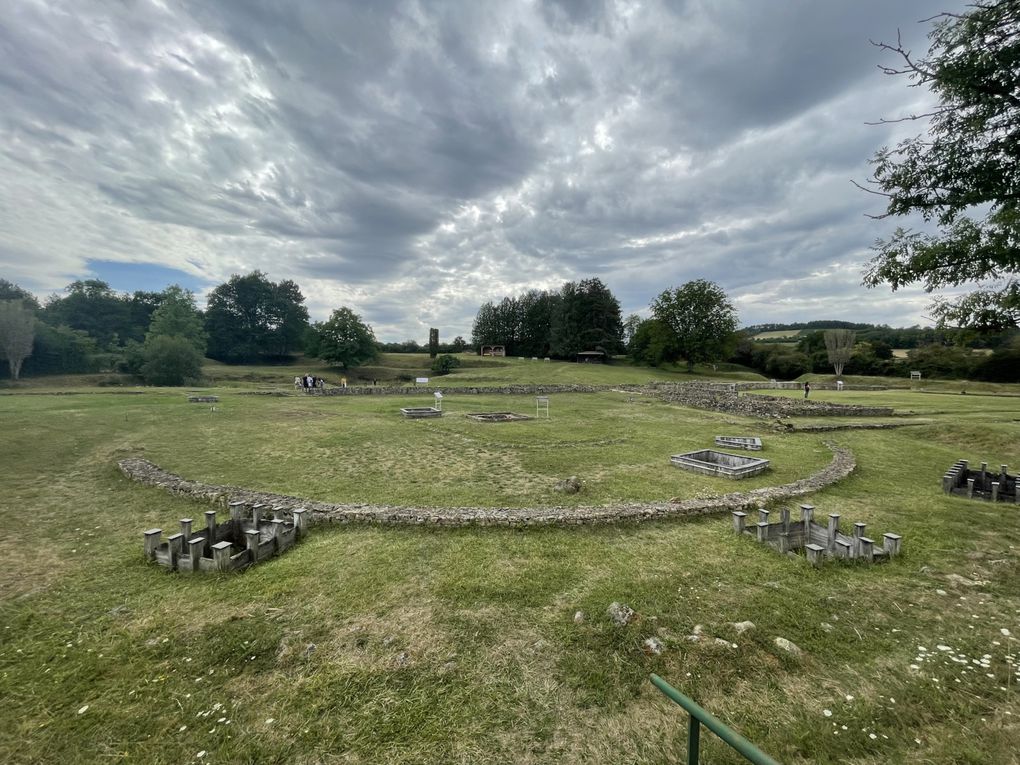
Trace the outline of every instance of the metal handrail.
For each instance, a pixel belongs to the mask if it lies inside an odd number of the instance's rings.
[[[697,765],[699,759],[700,741],[700,724],[703,724],[743,757],[756,765],[780,765],[778,762],[761,751],[748,740],[704,709],[694,701],[681,693],[660,677],[653,673],[650,677],[652,683],[665,695],[687,711],[690,715],[688,734],[688,765]]]

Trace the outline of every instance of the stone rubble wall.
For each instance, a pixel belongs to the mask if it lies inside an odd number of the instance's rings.
[[[890,416],[894,413],[892,407],[869,407],[756,394],[741,395],[733,386],[726,384],[698,383],[687,383],[671,386],[655,386],[656,393],[664,401],[692,407],[751,417],[767,418],[801,416],[817,417],[822,416],[854,416],[858,417],[877,416]]]
[[[687,499],[675,498],[667,502],[635,503],[596,507],[486,508],[473,507],[441,508],[317,502],[295,497],[228,486],[212,485],[188,480],[164,470],[144,459],[134,458],[119,461],[119,468],[129,478],[149,486],[159,487],[175,495],[222,504],[235,502],[260,503],[276,506],[285,517],[289,509],[308,509],[311,523],[358,523],[384,525],[488,526],[562,526],[608,524],[619,522],[637,522],[739,510],[752,510],[818,491],[850,475],[857,465],[850,449],[827,444],[835,455],[827,467],[811,476],[783,485],[725,494],[713,497]]]

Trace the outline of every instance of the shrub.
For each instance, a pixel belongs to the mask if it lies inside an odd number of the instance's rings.
[[[457,358],[448,354],[444,354],[435,358],[431,365],[431,370],[438,375],[445,375],[461,365],[461,361]]]
[[[158,336],[146,343],[144,353],[145,362],[141,368],[141,375],[147,384],[166,386],[181,386],[197,381],[201,376],[203,357],[191,342],[181,337],[173,336]]]

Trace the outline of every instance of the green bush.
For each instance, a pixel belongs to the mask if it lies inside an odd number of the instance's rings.
[[[144,354],[145,361],[141,368],[141,374],[146,384],[165,386],[179,386],[197,382],[201,376],[203,357],[191,342],[180,336],[159,336],[149,340],[145,345]]]
[[[431,365],[431,370],[438,375],[445,375],[461,365],[460,360],[452,355],[446,354],[436,357]]]

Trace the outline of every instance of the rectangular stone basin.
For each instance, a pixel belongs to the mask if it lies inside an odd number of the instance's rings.
[[[715,445],[724,447],[758,451],[762,450],[762,440],[758,437],[715,436]]]
[[[533,419],[532,417],[511,412],[483,412],[481,413],[469,413],[465,416],[479,421],[488,422],[502,422],[528,420]]]
[[[442,410],[432,407],[410,407],[406,408],[401,408],[401,412],[404,417],[413,419],[418,418],[438,417],[442,416]]]
[[[708,475],[724,477],[732,479],[743,479],[763,472],[769,468],[769,460],[753,457],[741,456],[708,449],[670,456],[674,465],[690,471]]]

